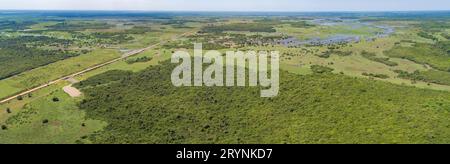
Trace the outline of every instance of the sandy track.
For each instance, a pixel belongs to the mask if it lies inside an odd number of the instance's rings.
[[[69,95],[69,96],[73,97],[77,97],[81,96],[82,93],[76,88],[72,87],[72,85],[67,86],[63,87],[63,91]]]

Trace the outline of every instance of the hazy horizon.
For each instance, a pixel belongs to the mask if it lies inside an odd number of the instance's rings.
[[[309,11],[275,11],[277,10],[269,11],[258,10],[248,11],[242,11],[238,10],[234,11],[230,10],[160,10],[128,9],[122,9],[124,10],[118,9],[0,9],[0,11],[62,11],[62,12],[66,11],[70,12],[71,11],[90,11],[107,12],[111,11],[111,12],[115,11],[122,12],[214,12],[221,13],[219,12],[242,13],[259,13],[263,12],[276,13],[315,13],[315,12],[319,13],[323,12],[324,13],[335,13],[333,12],[340,13],[355,13],[362,12],[360,13],[381,12],[399,12],[397,13],[406,12],[450,12],[450,9],[446,10],[331,10]]]
[[[92,0],[88,1],[72,0],[0,0],[1,5],[0,10],[55,10],[66,11],[75,10],[98,11],[187,11],[210,12],[325,12],[329,11],[334,12],[353,12],[364,11],[368,12],[391,11],[450,11],[450,1],[446,0],[430,0],[426,1],[420,0],[386,0],[372,1],[350,0],[259,0],[241,0],[215,1],[213,2],[205,0],[114,0]]]

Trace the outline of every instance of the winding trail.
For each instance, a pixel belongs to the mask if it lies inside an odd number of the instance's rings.
[[[107,62],[90,67],[78,72],[65,76],[62,77],[39,86],[33,88],[22,92],[4,99],[1,99],[0,104],[6,103],[17,98],[21,96],[25,96],[26,95],[50,86],[65,80],[68,79],[73,78],[77,76],[97,69],[111,64],[122,60],[135,55],[139,54],[143,52],[154,48],[167,42],[171,40],[175,40],[181,37],[194,33],[196,31],[190,31],[174,37],[168,40],[162,41],[158,43],[149,46],[145,48],[134,50],[130,52],[126,53],[120,57]]]

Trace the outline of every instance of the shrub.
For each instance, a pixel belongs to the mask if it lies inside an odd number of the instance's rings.
[[[312,67],[311,65],[311,70],[315,73],[320,73],[318,74],[327,73],[331,73],[334,69],[328,67],[317,65],[313,65]]]
[[[391,78],[389,76],[384,74],[380,74],[366,73],[362,73],[363,76],[374,77],[375,78],[386,79]]]
[[[364,51],[360,54],[364,57],[372,61],[378,62],[384,64],[388,66],[395,67],[393,66],[398,66],[398,63],[390,61],[390,58],[384,58],[376,57],[375,53],[370,53],[366,51]]]
[[[51,100],[54,102],[59,102],[60,101],[59,98],[55,97]]]
[[[131,64],[143,62],[147,62],[152,60],[152,58],[150,57],[145,56],[143,57],[136,58],[134,59],[130,59],[126,61],[127,64]]]

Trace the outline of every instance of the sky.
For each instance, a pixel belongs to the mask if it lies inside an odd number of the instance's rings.
[[[424,10],[450,10],[450,0],[0,0],[0,10],[8,9],[17,10],[134,10],[157,11],[288,11],[376,11],[401,11]]]

